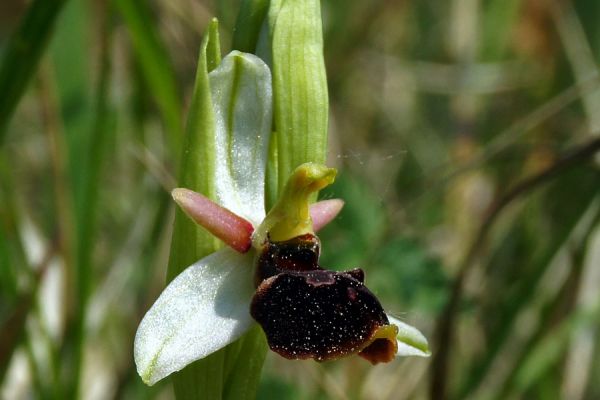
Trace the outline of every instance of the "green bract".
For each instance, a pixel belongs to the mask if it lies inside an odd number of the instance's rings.
[[[274,130],[276,135],[278,176],[278,188],[281,190],[292,171],[299,165],[306,162],[324,163],[326,159],[328,115],[328,98],[326,76],[323,54],[323,43],[321,23],[320,2],[316,0],[271,0],[268,14],[268,50],[259,49],[259,54],[269,61],[273,76],[274,106]]]

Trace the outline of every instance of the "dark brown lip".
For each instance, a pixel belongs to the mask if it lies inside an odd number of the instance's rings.
[[[320,243],[316,235],[306,234],[284,242],[267,242],[258,258],[256,278],[258,287],[252,301],[250,311],[254,319],[262,326],[271,349],[287,359],[304,359],[311,358],[322,362],[358,353],[372,363],[387,362],[394,358],[397,346],[393,329],[379,301],[364,284],[364,273],[360,268],[342,272],[337,272],[324,269],[318,265]]]

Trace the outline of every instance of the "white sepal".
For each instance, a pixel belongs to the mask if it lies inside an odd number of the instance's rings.
[[[168,285],[142,320],[136,334],[134,346],[134,356],[138,372],[145,383],[151,385],[174,372],[180,370],[194,361],[205,357],[241,337],[254,324],[248,309],[254,291],[253,284],[253,252],[241,254],[229,248],[225,248],[202,259],[186,269]]]
[[[268,66],[259,58],[251,54],[233,51],[224,58],[219,66],[209,74],[210,84],[215,120],[215,156],[217,160],[215,175],[216,202],[236,214],[250,221],[256,226],[264,219],[264,187],[267,158],[272,119],[272,100],[271,75]]]
[[[397,326],[399,330],[397,335],[398,349],[396,356],[415,356],[428,357],[431,355],[427,340],[423,334],[416,328],[388,315],[389,323]]]

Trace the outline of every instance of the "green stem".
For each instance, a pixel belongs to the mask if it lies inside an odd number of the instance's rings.
[[[91,141],[88,151],[88,162],[84,169],[83,187],[81,189],[82,194],[76,208],[77,233],[76,262],[76,302],[74,314],[73,338],[74,342],[74,364],[68,398],[77,398],[79,393],[85,341],[85,323],[87,312],[87,307],[92,287],[92,257],[96,234],[99,185],[100,174],[105,156],[110,128],[109,108],[108,103],[110,71],[110,35],[106,20],[107,16],[104,12],[101,23],[100,74],[96,90],[95,116],[91,130]]]

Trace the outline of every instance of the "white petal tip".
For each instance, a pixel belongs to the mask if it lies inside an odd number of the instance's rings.
[[[428,348],[424,350],[405,343],[398,341],[398,352],[396,353],[396,357],[409,357],[407,356],[416,357],[422,357],[427,358],[431,356],[431,353]]]
[[[218,350],[242,336],[254,324],[247,309],[254,291],[252,284],[252,268],[253,254],[243,255],[226,248],[203,259],[186,269],[170,283],[140,323],[134,342],[134,358],[138,372],[145,384],[152,385],[169,375],[182,369],[189,364]]]
[[[416,328],[388,315],[389,322],[398,327],[397,342],[398,340],[398,350],[395,356],[408,356],[429,357],[431,354],[427,340],[423,334]]]

